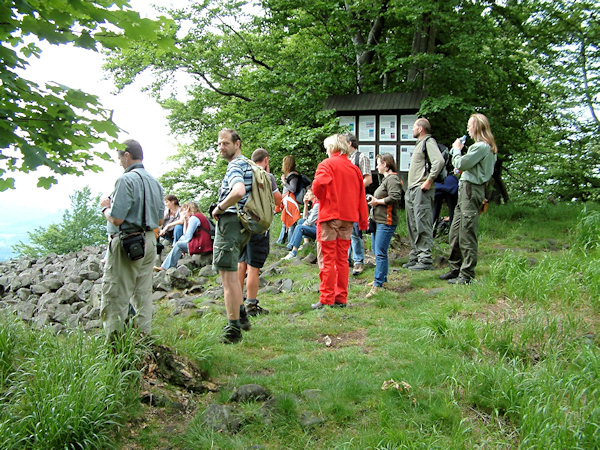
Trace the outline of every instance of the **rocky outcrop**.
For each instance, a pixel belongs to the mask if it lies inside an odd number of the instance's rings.
[[[50,254],[38,259],[28,258],[0,262],[0,309],[7,309],[36,328],[51,327],[58,332],[71,328],[80,327],[87,331],[103,326],[100,317],[100,306],[103,271],[103,260],[107,246],[98,247],[85,247],[81,251],[62,255]],[[154,288],[153,301],[159,301],[176,292],[179,296],[188,294],[196,296],[203,291],[207,280],[206,275],[214,275],[211,265],[212,261],[210,256],[193,255],[182,258],[176,268],[154,274],[153,286]],[[180,311],[190,306],[181,299],[175,306]],[[203,276],[196,277],[192,274],[202,267]]]
[[[0,262],[0,309],[7,309],[36,328],[51,327],[57,332],[78,327],[87,331],[101,328],[100,309],[104,258],[106,246],[84,247],[81,251],[62,255],[50,254],[38,259],[28,258]],[[153,302],[167,301],[173,308],[173,315],[184,314],[201,315],[208,311],[222,310],[223,286],[212,266],[212,255],[186,255],[179,260],[177,267],[153,273]],[[259,295],[269,293],[291,292],[294,288],[292,280],[282,277],[285,270],[279,259],[264,269],[260,281]],[[266,281],[266,276],[276,276],[272,284]],[[195,301],[203,296],[203,303]]]

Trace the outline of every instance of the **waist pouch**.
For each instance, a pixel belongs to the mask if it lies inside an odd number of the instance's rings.
[[[145,236],[143,232],[136,232],[127,234],[121,233],[120,236],[120,241],[123,248],[129,259],[133,261],[143,258],[145,254]]]

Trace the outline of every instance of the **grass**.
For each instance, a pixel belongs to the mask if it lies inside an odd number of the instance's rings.
[[[58,447],[88,446],[200,448],[334,448],[338,449],[455,448],[594,448],[600,446],[600,353],[598,336],[600,285],[600,218],[597,205],[561,204],[542,209],[517,205],[493,206],[481,217],[480,255],[476,282],[469,286],[451,286],[436,277],[443,271],[413,273],[399,268],[406,258],[407,246],[397,245],[391,260],[389,288],[365,300],[373,274],[372,266],[350,283],[350,308],[310,311],[310,304],[317,301],[318,269],[312,265],[283,262],[284,273],[268,278],[273,283],[283,276],[294,281],[292,292],[261,295],[261,304],[272,312],[252,320],[253,328],[236,347],[217,343],[225,318],[218,311],[200,316],[173,316],[165,301],[156,310],[154,325],[157,340],[196,360],[218,386],[220,391],[194,395],[169,392],[189,399],[190,408],[185,414],[165,408],[141,407],[136,396],[139,391],[139,374],[134,370],[135,358],[123,362],[105,351],[98,338],[75,333],[59,338],[32,330],[6,318],[0,325],[0,436],[0,447],[42,448],[42,437]],[[249,383],[262,384],[277,397],[276,414],[264,416],[261,402],[231,404],[242,419],[239,433],[215,432],[204,425],[200,414],[212,403],[228,404],[235,387]],[[50,402],[63,412],[54,420],[49,409],[42,409],[41,421],[34,406]],[[382,384],[390,379],[408,384],[409,388],[382,390]],[[124,341],[125,355],[136,355],[134,336]],[[323,423],[303,427],[302,415],[321,418]],[[447,243],[436,238],[436,254],[447,255]],[[95,390],[99,391],[83,403],[80,392]],[[274,247],[270,262],[285,254]],[[44,423],[43,434],[36,437],[38,423]],[[70,400],[63,399],[71,389],[76,391]],[[105,408],[96,408],[103,398]]]

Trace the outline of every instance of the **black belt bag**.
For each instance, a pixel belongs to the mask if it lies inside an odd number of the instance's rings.
[[[123,248],[129,259],[133,261],[138,260],[144,257],[145,253],[145,232],[136,232],[127,234],[123,233],[120,233],[120,241]]]

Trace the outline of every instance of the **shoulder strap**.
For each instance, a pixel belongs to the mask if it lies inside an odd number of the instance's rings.
[[[360,168],[359,161],[360,155],[360,151],[358,150],[357,149],[354,160],[355,158],[354,164],[358,167]]]
[[[142,227],[145,232],[146,230],[146,213],[145,192],[145,184],[143,178],[140,173],[134,169],[130,171],[133,173],[136,173],[140,178],[142,182],[143,194],[143,220]],[[121,225],[120,224],[119,229],[121,229]]]

